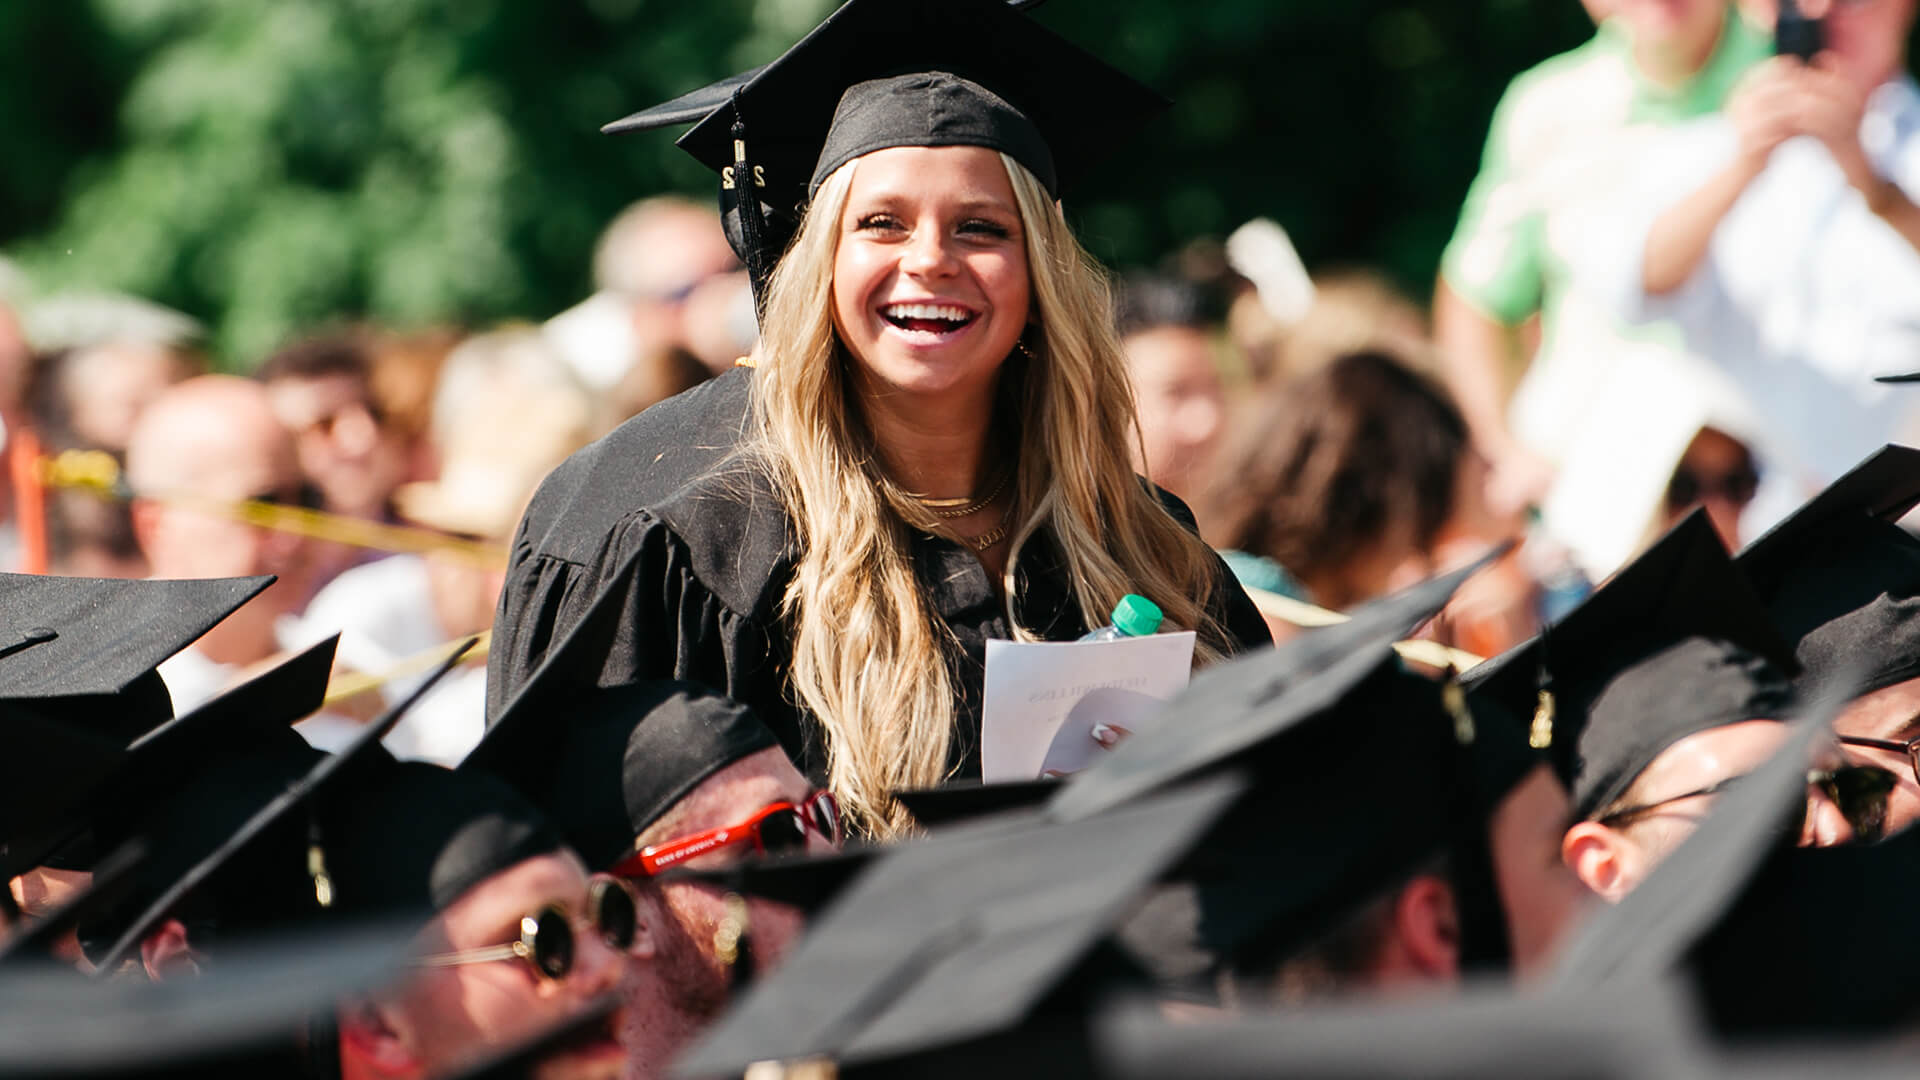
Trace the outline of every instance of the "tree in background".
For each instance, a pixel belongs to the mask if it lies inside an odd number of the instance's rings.
[[[0,57],[23,62],[0,96],[10,164],[0,184],[0,239],[44,291],[74,286],[125,289],[205,319],[224,362],[244,368],[299,329],[363,316],[397,325],[549,316],[587,293],[589,252],[600,227],[629,200],[668,189],[711,195],[714,182],[661,135],[603,138],[597,125],[772,56],[833,6],[826,0],[80,0],[64,4],[7,5],[0,17]],[[1121,151],[1069,208],[1096,254],[1113,261],[1148,262],[1197,235],[1221,234],[1257,213],[1284,221],[1309,261],[1379,264],[1424,292],[1476,162],[1492,105],[1511,74],[1591,32],[1574,0],[1202,0],[1056,0],[1037,17],[1164,90],[1179,104]]]

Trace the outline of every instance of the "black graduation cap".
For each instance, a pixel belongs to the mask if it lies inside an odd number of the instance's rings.
[[[322,811],[320,827],[336,904],[346,914],[392,916],[409,913],[424,919],[444,909],[480,882],[525,860],[564,849],[564,839],[545,817],[504,781],[481,772],[457,772],[430,762],[384,762],[372,782],[359,786],[351,799],[338,799]]]
[[[27,706],[0,702],[0,730],[4,730],[8,749],[0,758],[0,880],[6,880],[44,862],[49,851],[75,832],[91,798],[118,769],[126,753],[122,742],[80,726],[47,718]]]
[[[370,776],[392,761],[379,742],[418,700],[461,661],[474,642],[468,641],[440,663],[411,693],[357,733],[335,754],[296,755],[290,745],[276,740],[266,759],[272,769],[264,794],[246,816],[233,820],[223,816],[219,833],[209,838],[198,825],[189,828],[211,845],[160,888],[142,895],[144,906],[129,918],[114,920],[109,929],[116,936],[101,954],[98,966],[111,973],[157,922],[235,863],[244,873],[225,875],[234,888],[222,890],[228,919],[243,926],[295,919],[335,905],[334,838],[319,832],[320,812],[310,808],[302,835],[295,816],[332,783],[370,784]],[[352,851],[375,846],[371,833],[358,833],[338,846]],[[391,822],[397,851],[402,828],[417,825],[404,819]],[[303,772],[289,774],[289,764],[303,755],[309,764]],[[360,913],[386,915],[391,913],[370,904],[354,910]],[[358,810],[364,802],[358,789],[353,798],[341,800]],[[301,894],[297,908],[291,904],[295,893]]]
[[[1407,1080],[1411,1079],[1638,1080],[1645,1077],[1678,1078],[1699,1075],[1703,1069],[1691,1002],[1677,986],[1649,984],[1582,993],[1516,995],[1506,987],[1471,986],[1445,999],[1322,1005],[1217,1017],[1168,1019],[1153,1003],[1122,1001],[1103,1009],[1093,1025],[1095,1071],[1106,1080],[1160,1080],[1169,1076],[1201,1080],[1305,1080]]]
[[[1060,820],[1073,820],[1111,809],[1152,790],[1194,774],[1227,765],[1333,708],[1368,677],[1396,660],[1393,645],[1441,611],[1461,583],[1502,555],[1502,547],[1471,564],[1362,606],[1348,621],[1305,633],[1271,650],[1263,650],[1210,669],[1157,712],[1157,717],[1084,772],[1071,777],[1048,804],[1048,812]]]
[[[729,107],[712,107],[678,144],[722,176],[723,202],[737,212],[740,192],[752,190],[755,213],[731,216],[729,236],[760,288],[821,180],[841,164],[870,151],[897,146],[973,145],[997,149],[1020,161],[1057,196],[1082,179],[1167,103],[1159,95],[1048,30],[1001,0],[849,0],[800,42],[752,76],[711,86],[606,126],[613,133],[680,124],[723,98]]]
[[[738,1075],[752,1062],[828,1056],[848,1065],[907,1056],[1015,1026],[1084,959],[1094,943],[1149,882],[1170,865],[1245,787],[1239,777],[1221,776],[1183,790],[1141,800],[1097,817],[1060,825],[1026,812],[993,817],[890,848],[819,917],[780,968],[764,977],[674,1068],[680,1076]]]
[[[374,926],[317,937],[291,938],[236,952],[196,978],[156,983],[142,980],[88,981],[60,969],[26,969],[0,978],[0,1078],[46,1080],[53,1078],[270,1077],[301,1075],[307,1060],[303,1048],[313,1019],[328,1017],[339,1000],[375,989],[398,973],[415,928]]]
[[[1766,603],[1776,628],[1793,644],[1806,681],[1828,678],[1843,665],[1869,662],[1858,692],[1864,694],[1920,676],[1920,541],[1894,523],[1920,503],[1920,450],[1890,445],[1873,454],[1742,551],[1736,561]]]
[[[198,580],[121,580],[0,573],[0,702],[29,702],[45,717],[84,725],[126,743],[172,715],[171,699],[154,668],[185,648],[275,580],[272,576]]]
[[[289,726],[321,708],[337,643],[336,634],[181,716],[165,721],[134,740],[125,750],[109,754],[68,741],[59,748],[28,742],[21,761],[64,785],[58,796],[36,795],[42,812],[35,828],[14,835],[0,852],[0,873],[15,874],[42,863],[68,869],[88,869],[104,844],[120,843],[129,832],[160,830],[166,840],[153,851],[149,871],[163,875],[183,867],[169,864],[189,849],[194,835],[210,847],[224,834],[216,820],[232,825],[239,819],[222,817],[219,806],[251,808],[243,791],[263,792],[267,777],[226,761],[232,754],[262,747],[279,747],[278,759],[298,761],[307,744]],[[185,815],[204,824],[165,829],[154,812],[183,796],[196,807]],[[231,784],[193,784],[206,768],[223,763],[233,775]]]
[[[1514,713],[1533,712],[1530,741],[1545,750],[1571,796],[1575,812],[1584,817],[1612,803],[1662,750],[1694,732],[1742,720],[1779,718],[1790,706],[1789,678],[1799,671],[1789,646],[1772,629],[1760,600],[1731,562],[1703,510],[1694,512],[1557,623],[1531,640],[1472,670],[1465,678],[1473,701],[1494,701]]]
[[[502,777],[547,814],[592,869],[605,870],[633,853],[635,839],[708,777],[748,755],[779,744],[751,709],[689,683],[661,681],[580,690],[569,696],[564,723],[527,694],[506,709],[460,766],[463,771],[484,771]]]
[[[1902,931],[1920,894],[1920,830],[1909,829],[1879,844],[1781,850],[1761,868],[1731,907],[1695,944],[1685,959],[1710,1024],[1721,1036],[1742,1041],[1829,1041],[1910,1036],[1920,1022],[1920,984],[1912,977],[1920,962],[1920,939]],[[1859,1075],[1842,1071],[1799,1075]]]
[[[786,904],[810,913],[821,910],[844,892],[860,873],[887,849],[883,847],[854,844],[833,852],[746,858],[723,866],[708,868],[674,868],[661,875],[659,881],[687,880],[703,883],[731,892]]]

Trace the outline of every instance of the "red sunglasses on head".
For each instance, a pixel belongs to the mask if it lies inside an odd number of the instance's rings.
[[[831,793],[822,789],[799,803],[783,801],[767,805],[743,822],[704,831],[643,848],[614,867],[611,873],[626,877],[652,876],[688,859],[733,846],[752,842],[757,853],[778,855],[804,850],[808,830],[817,833],[836,846],[843,841],[841,818],[837,801]]]

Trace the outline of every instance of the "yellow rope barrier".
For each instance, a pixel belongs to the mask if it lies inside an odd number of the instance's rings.
[[[251,525],[365,549],[399,553],[443,552],[480,566],[495,567],[505,564],[506,549],[418,527],[392,525],[305,508],[252,500],[230,501],[172,492],[134,493],[127,486],[117,461],[107,452],[70,450],[41,460],[41,477],[45,486],[89,491],[103,498],[126,500],[136,497],[189,507]]]
[[[1319,628],[1348,621],[1349,616],[1283,595],[1247,586],[1245,590],[1262,614],[1277,620],[1305,628]],[[1431,640],[1415,639],[1397,642],[1394,649],[1405,659],[1437,668],[1451,668],[1463,672],[1482,662],[1484,657]]]
[[[410,656],[378,673],[344,675],[331,680],[323,703],[323,707],[372,691],[390,682],[430,670],[460,649],[470,639],[462,638]],[[491,629],[477,636],[471,649],[466,652],[464,660],[483,659],[488,655],[491,638]]]

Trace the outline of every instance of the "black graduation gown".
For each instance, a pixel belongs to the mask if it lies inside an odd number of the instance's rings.
[[[793,569],[797,544],[785,512],[762,471],[736,453],[747,422],[751,369],[739,368],[645,411],[558,467],[542,484],[517,530],[489,656],[488,717],[493,722],[545,663],[538,690],[542,706],[564,716],[565,687],[672,678],[707,686],[755,709],[801,768],[817,779],[824,777],[824,757],[813,723],[788,699],[784,680],[790,645],[777,611]],[[953,631],[961,648],[950,659],[959,693],[954,759],[960,777],[978,777],[981,698],[986,640],[1014,636],[987,573],[971,551],[945,538],[916,533],[912,560],[932,607]],[[1016,583],[1016,610],[1026,626],[1047,640],[1071,640],[1086,632],[1051,539],[1037,535],[1024,550]],[[1214,611],[1242,650],[1271,641],[1265,623],[1223,563]],[[1192,527],[1185,505],[1165,495],[1170,510]]]

